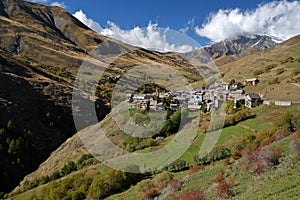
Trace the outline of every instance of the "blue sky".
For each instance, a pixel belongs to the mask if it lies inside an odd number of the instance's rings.
[[[101,26],[93,29],[101,33],[126,42],[133,40],[130,36],[136,32],[132,30],[136,27],[149,27],[150,20],[152,29],[163,28],[168,28],[172,30],[179,31],[197,42],[202,46],[225,39],[229,39],[238,35],[246,33],[255,34],[268,34],[283,40],[300,33],[300,29],[297,25],[300,20],[300,1],[269,1],[253,0],[249,1],[243,0],[228,0],[224,1],[220,0],[205,1],[193,0],[176,1],[158,0],[145,1],[141,0],[132,0],[128,1],[122,0],[104,0],[100,1],[94,0],[64,0],[60,1],[42,0],[30,0],[47,5],[60,5],[73,14],[77,13],[75,16],[91,27]],[[293,20],[293,25],[285,22]],[[141,46],[145,44],[140,40]]]

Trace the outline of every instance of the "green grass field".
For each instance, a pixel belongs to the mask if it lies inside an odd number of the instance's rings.
[[[255,118],[253,119],[249,119],[244,121],[240,123],[239,124],[245,127],[248,127],[252,129],[257,131],[262,130],[267,130],[271,128],[272,127],[272,123],[262,119]]]

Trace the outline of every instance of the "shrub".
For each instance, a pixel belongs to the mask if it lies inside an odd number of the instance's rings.
[[[151,188],[147,191],[146,192],[147,196],[151,199],[152,199],[159,195],[159,190],[156,188]]]
[[[279,159],[281,158],[282,154],[282,153],[281,149],[273,148],[274,149],[269,149],[265,150],[261,149],[261,150],[251,150],[243,152],[243,161],[247,164],[245,165],[251,166],[252,172],[254,174],[260,174],[265,172],[270,169],[270,168],[279,164]]]
[[[214,182],[217,183],[218,183],[224,179],[223,176],[224,178],[224,173],[225,172],[221,171],[217,173],[216,172]]]
[[[217,194],[217,198],[227,198],[231,196],[232,194],[232,189],[234,181],[233,177],[230,177],[226,179],[225,180],[224,171],[221,171],[217,173],[216,172],[214,181],[217,185],[216,184]]]
[[[246,110],[241,110],[237,112],[233,115],[230,115],[226,116],[225,121],[224,127],[225,125],[225,127],[230,126],[247,119],[255,116],[254,113],[253,115],[249,109],[244,109]]]
[[[276,74],[279,75],[285,72],[285,69],[283,68],[279,68],[276,70]]]
[[[179,158],[180,159],[178,159],[172,163],[168,166],[169,171],[178,171],[184,168],[185,166],[186,168],[186,163],[187,165],[186,161],[183,160]]]
[[[295,131],[298,127],[297,128],[299,121],[300,115],[294,114],[293,114],[290,112],[285,112],[280,118],[275,121],[275,125],[278,129],[288,131]]]
[[[167,171],[165,171],[155,176],[153,180],[155,184],[158,188],[164,187],[168,186],[166,185],[170,183],[169,182],[173,180],[173,174]]]
[[[262,150],[260,151],[258,155],[259,156],[259,160],[260,158],[265,164],[266,165],[271,167],[275,166],[279,164],[279,159],[281,158],[282,154],[282,150],[278,148],[272,148],[274,149]]]
[[[181,113],[182,115],[181,111],[176,111],[174,114],[170,115],[170,117],[166,122],[164,126],[161,130],[160,133],[160,135],[164,136],[168,136],[170,135],[178,132],[180,127],[181,119]]]
[[[42,185],[48,183],[51,179],[50,180],[49,176],[43,176],[39,181],[39,185]]]
[[[229,83],[231,85],[232,85],[236,82],[235,79],[231,79]]]
[[[60,173],[57,171],[53,172],[54,173],[50,176],[50,180],[55,180],[59,178],[60,178]]]
[[[201,191],[196,191],[192,190],[188,192],[183,194],[181,199],[188,200],[203,200],[204,198],[204,193]]]
[[[253,72],[254,76],[257,76],[264,73],[264,70],[262,69],[258,69]]]
[[[93,155],[89,154],[84,154],[84,156],[83,154],[79,160],[78,160],[76,164],[77,168],[78,169],[82,169],[83,167],[93,165],[99,163],[99,162],[96,158],[95,159]]]
[[[199,155],[195,155],[193,158],[195,163],[199,164],[204,165],[220,160],[221,160],[225,158],[230,157],[232,153],[231,147],[230,147],[226,145],[221,145],[219,146],[215,146],[208,154],[203,157],[200,158]]]
[[[281,61],[281,64],[290,63],[294,61],[294,58],[290,56]]]
[[[230,198],[228,197],[232,196],[232,189],[234,181],[234,179],[233,178],[229,178],[226,180],[222,180],[218,183],[217,188],[217,198]]]
[[[268,80],[268,83],[269,85],[281,83],[280,82],[278,77],[275,78],[271,80]]]
[[[10,119],[7,123],[7,129],[12,129],[13,127],[12,119],[11,121]]]
[[[66,164],[65,164],[61,171],[61,173],[64,177],[65,176],[71,173],[72,172],[77,170],[77,166],[76,165],[73,161],[70,161]]]
[[[159,189],[155,188],[151,188],[149,189],[141,195],[138,199],[139,200],[148,200],[153,199],[159,195],[160,194]]]
[[[103,174],[97,175],[93,180],[89,188],[88,193],[90,198],[95,199],[100,199],[110,195],[123,189],[126,188],[132,184],[135,183],[136,179],[134,175],[113,169],[112,169]]]
[[[226,166],[230,164],[230,158],[226,158],[223,162],[224,166]]]
[[[300,74],[300,68],[296,67],[298,68],[293,69],[292,72],[292,76],[296,76]]]
[[[290,149],[295,153],[299,155],[300,155],[300,133],[298,132],[294,134],[290,143]]]
[[[143,180],[137,184],[137,187],[139,191],[144,192],[145,192],[151,188],[155,187],[154,183],[149,179],[145,179],[147,180]]]
[[[199,171],[204,169],[204,166],[202,165],[194,165],[192,166],[191,166],[189,170],[189,174],[193,174]]]
[[[268,131],[262,130],[258,131],[255,137],[253,142],[251,143],[254,144],[255,147],[257,147],[266,142],[273,136],[276,130],[275,128],[274,130],[272,129],[270,130],[266,130]]]
[[[236,160],[237,159],[241,158],[242,156],[240,151],[235,151],[235,152],[231,154],[230,159]]]
[[[219,145],[221,146],[216,146],[208,155],[212,161],[216,161],[221,160],[230,156],[231,155],[231,151],[230,147],[228,147],[224,145]]]
[[[276,65],[278,64],[269,64],[271,65],[266,65],[268,66],[264,67],[264,71],[267,72],[268,72],[272,69],[278,66]]]
[[[180,189],[183,183],[180,179],[175,179],[177,180],[172,180],[170,184],[170,187],[175,190]]]
[[[283,139],[287,137],[292,134],[292,132],[284,131],[279,131],[273,135],[270,139],[266,141],[261,143],[259,146],[260,147],[266,146],[271,144],[275,142]]]
[[[85,194],[83,192],[79,191],[75,191],[71,193],[71,199],[74,200],[80,200],[85,199]]]

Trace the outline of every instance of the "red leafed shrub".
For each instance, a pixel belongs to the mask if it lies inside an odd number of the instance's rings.
[[[238,159],[242,157],[241,151],[237,151],[233,153],[232,153],[230,157],[230,158],[234,159]]]
[[[151,188],[149,189],[141,195],[138,199],[139,200],[149,200],[153,199],[159,195],[160,194],[158,189],[154,188]]]
[[[228,197],[232,196],[232,188],[234,183],[234,179],[233,178],[229,178],[226,180],[222,180],[218,183],[217,188],[217,198],[230,198]]]
[[[193,174],[199,171],[204,169],[205,167],[202,165],[193,165],[195,166],[191,166],[189,169],[189,174]]]
[[[174,189],[176,190],[181,188],[183,182],[180,180],[176,179],[176,180],[171,181],[170,186]]]
[[[224,166],[226,166],[230,164],[230,158],[226,158],[223,162]]]
[[[224,173],[225,172],[221,171],[217,173],[216,172],[214,182],[217,183],[218,183],[224,179]]]
[[[284,131],[280,131],[282,132],[278,132],[274,135],[275,137],[275,141],[278,141],[283,139],[291,135],[292,133],[293,132]]]
[[[253,175],[254,174],[259,174],[263,173],[272,167],[277,165],[279,164],[279,160],[282,155],[282,153],[281,149],[275,148],[273,149],[268,149],[264,150],[264,149],[248,151],[243,152],[243,159],[246,164],[251,166]]]
[[[227,198],[231,196],[232,194],[232,189],[234,182],[234,178],[232,177],[228,177],[230,178],[225,179],[223,170],[222,172],[221,170],[220,172],[216,173],[214,181],[216,183],[217,197],[218,198]]]
[[[265,116],[264,119],[267,120],[267,121],[272,119],[272,117],[270,116]]]
[[[165,199],[166,200],[179,200],[181,199],[177,197],[172,193],[173,194],[169,194]]]
[[[252,174],[256,174],[256,175],[264,173],[269,167],[265,166],[263,162],[262,161],[258,161],[252,164]]]
[[[293,132],[285,131],[282,131],[275,133],[268,141],[261,143],[259,147],[267,146],[268,145],[272,144],[272,143],[283,139],[291,135],[292,133]]]
[[[300,155],[300,133],[295,133],[292,138],[291,142],[290,143],[290,149],[297,154]]]
[[[258,158],[263,161],[266,165],[271,166],[269,167],[275,166],[279,164],[279,160],[282,155],[282,150],[278,148],[274,148],[272,149],[264,150],[260,150],[258,154]]]
[[[192,190],[188,192],[183,194],[181,198],[183,200],[203,200],[204,198],[204,193],[201,191],[194,191]]]
[[[151,198],[153,198],[159,195],[159,190],[155,188],[150,188],[147,192],[146,190],[146,194]]]

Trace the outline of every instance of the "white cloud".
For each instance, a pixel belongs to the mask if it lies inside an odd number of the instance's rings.
[[[78,11],[74,13],[76,14],[73,14],[74,18],[75,17],[87,26],[93,30],[97,32],[101,32],[102,28],[101,28],[100,24],[91,19],[87,18],[86,14],[81,10]]]
[[[194,49],[189,45],[176,45],[169,42],[167,38],[167,33],[169,29],[162,29],[158,27],[158,24],[153,24],[150,22],[146,28],[141,28],[137,26],[130,30],[123,30],[113,22],[108,22],[109,27],[102,30],[100,34],[117,39],[118,40],[137,46],[142,47],[147,49],[151,49],[163,52],[169,52],[167,51],[176,52],[188,52]]]
[[[125,30],[121,29],[118,25],[113,22],[108,21],[107,23],[108,27],[102,29],[100,24],[91,19],[87,18],[86,14],[82,10],[75,12],[74,16],[93,30],[99,33],[108,37],[114,38],[123,42],[136,46],[148,49],[157,50],[157,51],[166,52],[170,51],[175,52],[187,52],[193,50],[193,46],[182,44],[176,45],[178,44],[169,43],[167,37],[167,33],[168,29],[162,29],[158,27],[158,24],[153,24],[150,22],[146,28],[141,28],[137,26],[130,30]]]
[[[67,7],[65,3],[64,2],[60,2],[54,1],[56,2],[52,2],[51,5],[52,6],[58,6],[62,8],[66,8]]]
[[[190,29],[190,28],[186,26],[186,27],[181,28],[179,31],[180,32],[184,34],[186,34]]]
[[[287,39],[300,33],[300,28],[299,24],[300,20],[300,2],[298,1],[290,2],[286,1],[274,2],[276,1],[265,4],[259,5],[257,9],[250,11],[244,11],[244,12],[239,9],[225,10],[220,10],[216,13],[211,13],[208,19],[208,22],[202,25],[202,27],[196,27],[195,31],[199,36],[208,38],[214,42],[221,41],[221,40],[233,38],[239,35],[248,34],[267,34],[283,40]]]
[[[192,19],[189,19],[185,26],[178,31],[182,33],[185,34],[190,30],[194,28],[195,22],[195,18],[190,18]]]

